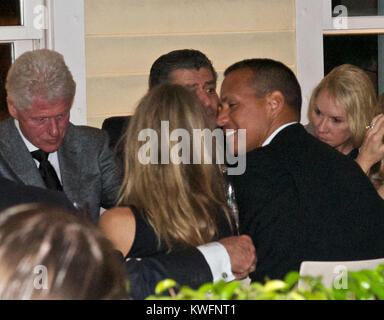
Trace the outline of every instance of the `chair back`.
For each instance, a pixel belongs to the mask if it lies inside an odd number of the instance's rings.
[[[104,130],[108,133],[110,144],[109,142],[110,149],[114,149],[119,141],[129,123],[131,116],[113,116],[115,117],[110,117],[104,120],[102,126],[102,130]]]
[[[342,281],[343,281],[343,277],[346,277],[348,271],[359,271],[363,269],[373,269],[379,265],[384,263],[384,257],[379,259],[364,260],[348,261],[303,261],[300,266],[300,276],[311,276],[313,277],[322,276],[322,282],[325,286],[330,288],[334,286],[334,285],[339,286]],[[300,289],[307,289],[307,286],[304,280],[299,280],[298,287]]]

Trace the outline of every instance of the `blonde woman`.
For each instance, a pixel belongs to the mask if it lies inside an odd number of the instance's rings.
[[[181,86],[165,84],[155,87],[146,94],[140,102],[125,134],[124,176],[117,207],[104,212],[100,219],[99,225],[118,250],[126,257],[144,257],[160,252],[167,252],[184,248],[194,247],[232,235],[232,220],[226,203],[225,184],[219,165],[216,164],[214,151],[212,155],[212,164],[192,164],[193,156],[193,129],[209,129],[209,123],[205,115],[204,108],[195,95]],[[162,143],[165,132],[160,129],[166,120],[170,133],[177,129],[182,129],[190,139],[186,138],[191,147],[190,164],[182,163],[177,164],[170,158],[168,163],[160,163],[171,154],[177,142]],[[149,154],[143,152],[144,145],[148,144],[148,140],[140,141],[139,137],[143,131],[149,129],[154,134],[151,138],[157,137],[157,143],[150,145],[155,147],[155,159],[159,163],[143,163],[142,158]]]
[[[335,68],[327,75],[322,80],[314,90],[310,100],[308,112],[308,117],[310,121],[311,132],[320,140],[328,144],[344,154],[349,156],[356,160],[363,170],[371,179],[374,182],[379,174],[379,165],[374,165],[384,157],[384,148],[382,143],[382,139],[384,132],[384,125],[381,131],[381,124],[384,120],[380,114],[382,112],[372,83],[370,79],[362,69],[352,65],[345,64]],[[373,131],[374,123],[379,123]],[[380,186],[376,183],[374,183],[377,188]],[[381,139],[381,143],[377,142]]]

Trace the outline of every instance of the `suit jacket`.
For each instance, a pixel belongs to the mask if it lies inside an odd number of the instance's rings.
[[[232,176],[239,208],[240,231],[251,236],[255,244],[258,261],[255,272],[250,275],[253,281],[264,281],[265,277],[282,279],[290,270],[299,270],[300,263],[305,260],[328,261],[371,259],[384,257],[384,203],[364,173],[354,161],[308,134],[299,123],[288,127],[279,132],[269,145],[247,153],[246,172],[239,176]]]
[[[191,248],[180,251],[173,251],[170,253],[161,253],[141,259],[132,258],[125,262],[125,269],[127,278],[130,283],[130,296],[134,299],[143,299],[155,293],[155,288],[158,282],[165,279],[173,279],[181,286],[186,285],[196,289],[204,283],[213,281],[212,275],[209,267],[200,251],[195,248]]]
[[[66,197],[64,193],[40,188],[31,186],[26,186],[22,184],[18,184],[14,182],[0,177],[0,211],[12,206],[25,203],[42,202],[52,204],[59,207],[70,211],[74,211],[75,209],[70,201]]]
[[[100,207],[109,208],[114,206],[120,185],[121,177],[114,155],[108,146],[107,134],[101,130],[84,126],[76,126],[70,123],[67,129],[66,134],[58,151],[58,157],[63,187],[64,192],[71,202],[81,209],[89,212],[92,220],[97,223]],[[36,165],[16,127],[12,117],[0,122],[0,176],[21,183],[28,185],[46,188]]]

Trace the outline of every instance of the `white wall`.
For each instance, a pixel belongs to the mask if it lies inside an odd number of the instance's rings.
[[[324,73],[323,48],[323,14],[322,16],[323,5],[322,1],[316,0],[296,0],[296,27],[297,67],[297,77],[301,86],[303,99],[301,117],[301,121],[304,125],[308,122],[307,113],[309,101],[313,90],[323,77]]]
[[[72,73],[77,85],[77,90],[73,106],[71,112],[71,121],[76,124],[87,124],[86,93],[86,82],[85,59],[84,20],[84,0],[48,0],[46,4],[49,12],[49,20],[50,27],[46,41],[46,47],[57,51],[64,55],[65,61]]]
[[[85,26],[88,124],[99,127],[106,117],[132,114],[138,101],[147,90],[148,75],[152,63],[161,55],[175,49],[190,48],[201,50],[211,59],[219,75],[219,90],[222,77],[223,70],[231,64],[242,59],[268,57],[282,61],[296,73],[295,0],[143,0],[85,0]]]

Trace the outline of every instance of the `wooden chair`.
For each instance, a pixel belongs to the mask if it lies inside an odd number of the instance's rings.
[[[380,264],[384,264],[384,257],[379,259],[366,260],[346,261],[302,261],[299,272],[301,276],[314,276],[312,277],[322,276],[322,283],[327,287],[331,287],[334,285],[339,285],[342,281],[341,277],[347,276],[347,271],[359,271],[363,269],[373,269]],[[306,289],[307,287],[305,281],[299,280],[298,285],[299,289]]]

